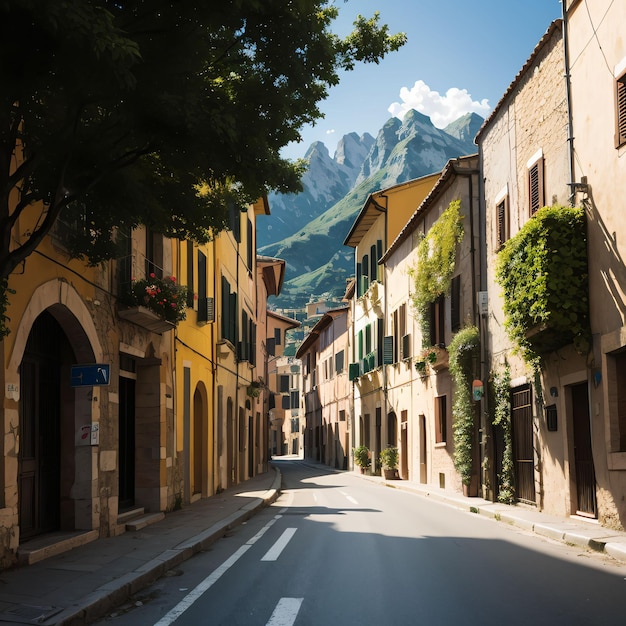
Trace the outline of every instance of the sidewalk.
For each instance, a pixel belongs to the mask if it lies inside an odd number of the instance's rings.
[[[389,487],[411,492],[453,506],[458,509],[482,515],[523,529],[554,540],[602,552],[626,564],[626,532],[610,530],[600,525],[597,521],[577,516],[566,518],[549,515],[528,506],[514,506],[493,502],[477,497],[465,497],[461,494],[422,484],[401,480],[386,480],[379,476],[375,476],[355,474],[367,480]]]
[[[276,468],[217,495],[200,500],[178,511],[166,514],[162,520],[135,532],[128,532],[116,537],[99,539],[31,565],[0,572],[0,626],[7,624],[82,625],[92,623],[173,568],[222,537],[228,530],[253,516],[258,510],[274,501],[279,495],[281,476]]]

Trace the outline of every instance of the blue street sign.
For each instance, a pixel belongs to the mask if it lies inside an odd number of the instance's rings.
[[[85,365],[73,365],[71,368],[71,387],[96,386],[100,386],[109,385],[110,381],[110,364],[87,364]]]

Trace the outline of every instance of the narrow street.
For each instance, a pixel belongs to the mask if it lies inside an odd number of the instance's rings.
[[[398,490],[385,488],[349,473],[335,473],[295,460],[277,461],[283,476],[283,493],[276,502],[207,551],[189,560],[98,624],[216,625],[419,624],[617,624],[623,619],[626,567],[600,554],[543,539],[524,531]]]

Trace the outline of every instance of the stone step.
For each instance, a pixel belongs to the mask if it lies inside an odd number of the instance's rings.
[[[88,543],[99,538],[99,531],[95,530],[85,531],[79,530],[77,531],[60,531],[46,534],[29,541],[21,545],[18,549],[18,561],[20,565],[29,565],[68,551],[74,548]]]
[[[144,507],[137,507],[125,511],[118,514],[117,521],[117,525],[124,525],[128,521],[144,515],[145,511]]]
[[[128,531],[137,531],[156,522],[160,521],[165,518],[165,514],[162,512],[155,513],[147,514],[131,519],[125,523],[126,529]]]

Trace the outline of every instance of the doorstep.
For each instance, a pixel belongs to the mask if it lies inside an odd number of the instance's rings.
[[[91,542],[99,538],[99,530],[82,531],[77,531],[61,531],[45,534],[19,546],[17,554],[19,565],[29,565],[68,551],[74,548]]]

